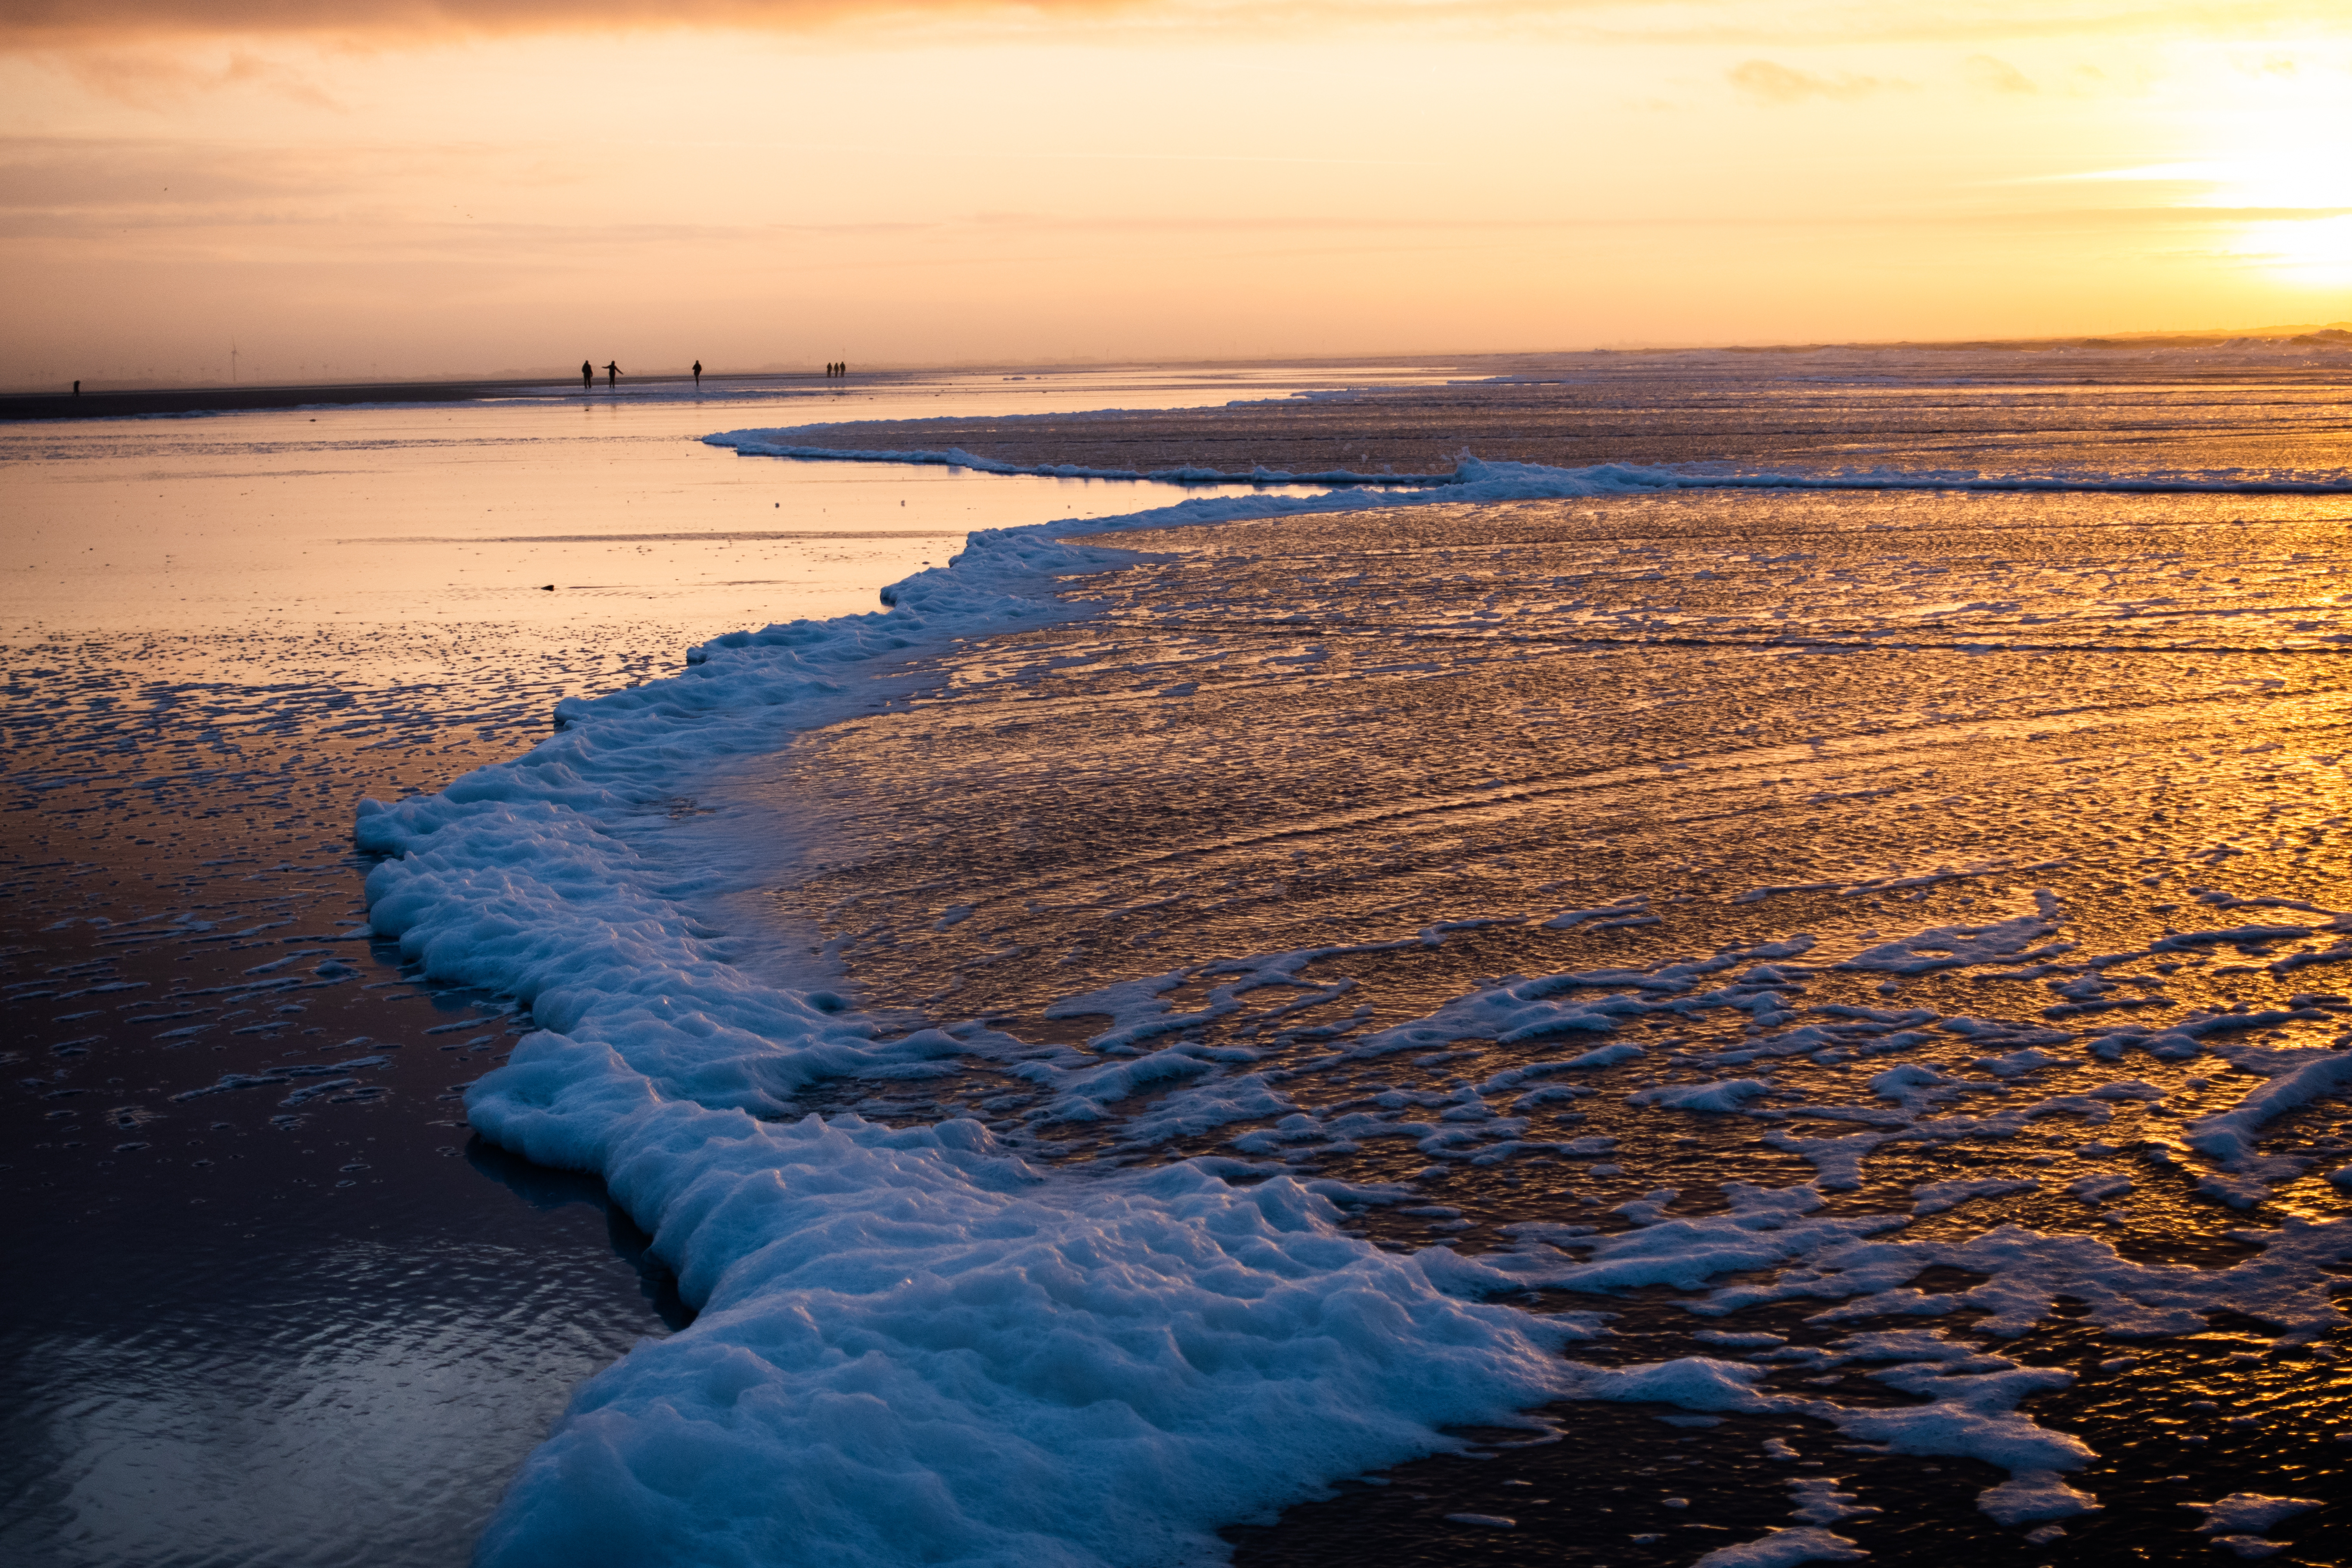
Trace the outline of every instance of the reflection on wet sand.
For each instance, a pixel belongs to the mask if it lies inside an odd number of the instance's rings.
[[[775,913],[827,944],[887,1016],[986,1031],[995,1061],[945,1081],[846,1084],[808,1103],[899,1122],[972,1114],[1034,1158],[1151,1163],[1186,1153],[1411,1194],[1355,1205],[1348,1227],[1397,1250],[1439,1244],[1541,1309],[1616,1312],[1614,1336],[1572,1353],[1610,1367],[1710,1355],[1736,1363],[1748,1395],[1632,1417],[1585,1403],[1549,1410],[1569,1442],[1430,1461],[1236,1538],[1244,1562],[1331,1562],[1376,1542],[1415,1561],[1667,1563],[1782,1526],[1837,1529],[1888,1562],[1935,1563],[2022,1528],[2116,1557],[2194,1541],[2184,1502],[2244,1490],[2329,1498],[2344,1487],[2337,1272],[2352,1252],[2341,974],[2351,958],[2339,595],[2351,588],[2332,504],[2307,499],[1700,493],[1301,518],[1122,536],[1157,559],[1070,584],[1098,617],[982,643],[944,661],[934,699],[804,735],[745,792],[805,847]],[[1853,1510],[1788,1491],[1828,1459]],[[1962,1432],[1968,1420],[2007,1426],[2011,1477]],[[2308,1561],[2336,1538],[2321,1515],[2291,1531]]]

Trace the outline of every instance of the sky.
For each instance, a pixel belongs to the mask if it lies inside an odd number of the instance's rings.
[[[1023,6],[940,0],[0,0],[0,385],[353,379],[537,372],[613,359],[630,373],[774,368],[1537,352],[1601,346],[1916,340],[2209,329],[2352,319],[2352,7],[2338,0],[1055,0]]]

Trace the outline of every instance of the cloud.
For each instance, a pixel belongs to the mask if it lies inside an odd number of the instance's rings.
[[[317,201],[337,194],[351,184],[352,153],[347,149],[257,149],[232,144],[161,139],[0,137],[0,213],[93,216],[106,223],[134,215],[143,221],[190,221]],[[450,165],[480,164],[481,149],[463,147],[449,154]]]
[[[1981,89],[2015,94],[2032,95],[2039,92],[2036,84],[2014,67],[1990,55],[1978,54],[1964,61],[1964,71],[1970,84]]]
[[[855,14],[872,16],[946,11],[1020,13],[1034,17],[1128,9],[1129,0],[0,0],[0,50],[100,47],[173,37],[294,37],[321,39],[411,42],[459,37],[706,27],[786,30],[823,25]],[[1150,0],[1130,1],[1139,9]]]
[[[1727,78],[1737,89],[1764,101],[1788,105],[1816,98],[1841,100],[1854,100],[1902,84],[1847,74],[1833,79],[1807,73],[1764,59],[1750,59],[1730,71]]]
[[[242,48],[232,49],[225,58],[199,61],[179,51],[110,47],[61,49],[56,52],[57,62],[80,85],[90,91],[140,108],[152,109],[183,101],[197,94],[226,88],[254,89],[310,107],[335,110],[343,106],[303,70]]]
[[[2207,0],[1972,0],[1964,5],[1889,6],[1881,0],[0,0],[0,53],[114,48],[189,37],[292,38],[394,47],[478,37],[700,29],[799,32],[854,22],[882,26],[934,24],[945,16],[1017,34],[1102,21],[1249,32],[1391,25],[1417,30],[1528,26],[1613,43],[1706,43],[1766,48],[1831,43],[1941,41],[1950,43],[2112,35],[2247,37],[2298,31],[2330,37],[2346,31],[2342,0],[2232,0],[2225,13]],[[1871,89],[1867,78],[1818,79],[1758,60],[1777,87],[1756,89],[1769,101],[1856,96]]]

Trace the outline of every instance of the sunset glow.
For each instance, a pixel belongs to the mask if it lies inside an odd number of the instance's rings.
[[[591,354],[655,369],[817,363],[1503,350],[1605,344],[2109,332],[2331,321],[2352,315],[2351,22],[2318,4],[2227,7],[1519,5],[1433,5],[706,6],[662,15],[624,5],[440,7],[12,6],[5,26],[6,289],[20,308],[0,349],[0,382],[228,377],[286,379],[552,369]]]
[[[10,787],[0,817],[0,1192],[16,1226],[0,1403],[13,1415],[0,1563],[358,1563],[384,1568],[1748,1568],[2352,1560],[2352,0],[0,0],[0,721]]]

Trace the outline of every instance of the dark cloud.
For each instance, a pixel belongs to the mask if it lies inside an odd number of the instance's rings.
[[[26,49],[120,46],[163,37],[292,37],[336,39],[406,41],[440,37],[694,27],[789,28],[820,25],[852,15],[995,11],[1042,16],[1096,13],[1122,8],[1123,0],[0,0],[0,48]]]
[[[2192,37],[2252,37],[2300,28],[2333,35],[2345,27],[2343,0],[2234,0],[2225,8],[2206,0],[1978,0],[1969,6],[1890,6],[1878,0],[0,0],[0,52],[132,47],[152,40],[199,37],[284,37],[394,45],[467,37],[713,27],[792,32],[851,21],[923,21],[950,16],[1013,29],[1104,18],[1198,25],[1244,32],[1370,23],[1416,27],[1528,26],[1579,34],[1592,42],[1699,43],[1774,48],[1830,43],[1956,41],[2171,33]],[[1811,77],[1768,60],[1749,61],[1733,78],[1768,100],[1855,97],[1882,85],[1864,79]]]

